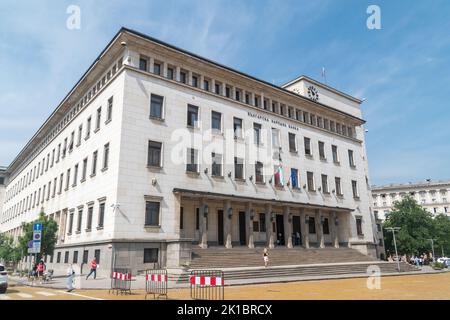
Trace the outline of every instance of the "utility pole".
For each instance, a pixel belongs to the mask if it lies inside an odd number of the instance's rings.
[[[431,241],[432,250],[433,256],[433,262],[435,261],[435,257],[434,246],[434,241],[438,239],[429,239],[427,240]]]
[[[400,271],[400,267],[398,254],[397,249],[396,243],[395,232],[400,230],[402,228],[398,227],[389,227],[384,229],[390,232],[392,232],[393,236],[394,245],[395,249],[397,264],[397,269],[399,273]]]

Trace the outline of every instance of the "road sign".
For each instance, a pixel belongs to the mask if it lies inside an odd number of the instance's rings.
[[[36,253],[40,253],[40,246],[38,247],[28,248],[28,253],[31,254]]]
[[[27,247],[30,248],[34,247],[33,246],[33,242],[31,239],[28,243]]]
[[[42,223],[34,223],[33,227],[33,231],[38,231],[42,232]]]

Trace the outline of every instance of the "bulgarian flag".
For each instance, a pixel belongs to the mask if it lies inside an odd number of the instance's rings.
[[[284,184],[283,179],[283,175],[281,165],[279,165],[276,170],[275,173],[275,185],[278,186],[283,186]]]

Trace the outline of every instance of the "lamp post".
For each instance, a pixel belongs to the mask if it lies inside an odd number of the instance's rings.
[[[432,250],[433,256],[433,260],[432,260],[434,263],[435,259],[434,244],[434,241],[438,239],[426,239],[430,241],[431,241]]]
[[[400,267],[398,255],[396,243],[395,232],[400,230],[402,228],[398,227],[389,227],[384,229],[390,232],[392,232],[393,236],[395,250],[397,263],[397,269],[399,273],[400,271]]]

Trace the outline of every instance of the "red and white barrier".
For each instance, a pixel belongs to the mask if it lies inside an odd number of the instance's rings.
[[[131,273],[126,273],[112,272],[112,278],[114,279],[127,280],[131,280]]]
[[[167,275],[159,274],[149,274],[151,275],[146,275],[145,278],[146,281],[157,282],[168,282]]]
[[[193,285],[197,285],[216,286],[224,286],[224,278],[220,277],[197,276],[196,276],[190,276],[190,284]]]

